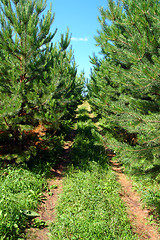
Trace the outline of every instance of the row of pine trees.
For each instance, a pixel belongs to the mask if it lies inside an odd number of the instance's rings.
[[[94,110],[101,119],[101,124],[105,131],[108,147],[116,152],[116,157],[119,161],[123,161],[127,163],[137,162],[137,168],[134,170],[144,172],[149,169],[159,169],[160,161],[160,4],[158,0],[120,0],[116,1],[108,0],[108,9],[101,8],[100,13],[99,22],[101,27],[95,39],[97,44],[101,49],[101,57],[91,56],[91,61],[93,65],[93,70],[91,76],[91,80],[88,87],[89,88],[90,104]]]
[[[44,149],[51,150],[55,149],[55,142],[57,141],[58,131],[66,125],[74,116],[77,106],[81,101],[81,94],[83,86],[84,75],[77,76],[77,69],[72,49],[70,45],[71,39],[68,28],[66,34],[62,34],[59,42],[54,43],[54,39],[57,29],[51,34],[51,26],[54,20],[51,7],[45,15],[43,14],[46,9],[46,1],[40,0],[1,0],[0,3],[0,100],[0,155],[1,159],[19,159],[19,161],[28,159],[39,151]]]
[[[62,34],[59,42],[54,43],[54,37],[57,30],[52,34],[50,30],[54,19],[51,8],[44,16],[43,14],[46,9],[46,1],[40,0],[1,0],[0,5],[0,118],[0,152],[1,158],[14,158],[25,159],[37,154],[37,151],[45,149],[54,149],[59,131],[74,118],[77,106],[81,103],[84,80],[84,75],[77,76],[77,70],[72,49],[70,45],[71,40],[68,28],[66,34]],[[115,1],[109,0],[107,9],[101,8],[99,20],[101,27],[96,38],[97,45],[101,48],[101,57],[94,56],[90,58],[93,68],[88,86],[89,101],[93,109],[102,120],[101,121],[107,135],[107,141],[108,147],[114,150],[118,159],[138,161],[138,167],[145,169],[159,165],[160,153],[160,41],[159,33],[160,29],[160,5],[158,0],[121,0]]]

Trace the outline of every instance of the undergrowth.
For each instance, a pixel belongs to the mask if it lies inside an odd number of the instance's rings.
[[[5,169],[1,169],[0,180],[1,191],[0,192],[0,240],[6,239],[4,240],[12,240],[20,238],[21,234],[24,230],[27,225],[28,221],[33,217],[37,215],[36,210],[40,200],[42,192],[46,184],[45,180],[41,175],[33,173],[29,170],[21,167],[17,168],[9,167]]]
[[[77,124],[77,134],[72,148],[71,155],[72,162],[64,182],[63,192],[59,199],[57,210],[57,217],[51,228],[51,239],[56,240],[68,239],[99,240],[106,239],[110,240],[121,239],[137,239],[137,236],[133,232],[126,213],[125,211],[125,207],[119,196],[120,187],[115,178],[114,174],[109,167],[102,141],[103,139],[92,122],[91,120],[87,120],[87,114],[85,118],[84,110],[80,109],[79,112],[78,119],[86,119],[85,122],[79,121]]]

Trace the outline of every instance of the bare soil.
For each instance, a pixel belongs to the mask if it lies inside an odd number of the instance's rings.
[[[142,207],[142,205],[140,197],[137,193],[137,192],[133,190],[132,184],[132,180],[131,179],[127,179],[126,175],[124,174],[120,164],[115,161],[110,160],[111,165],[112,163],[112,168],[115,173],[117,177],[117,181],[121,184],[122,188],[120,195],[122,200],[124,201],[126,205],[129,218],[133,227],[133,229],[138,235],[140,239],[141,240],[149,239],[152,240],[160,240],[160,234],[158,233],[157,226],[155,223],[150,224],[149,219],[151,212],[147,207]]]

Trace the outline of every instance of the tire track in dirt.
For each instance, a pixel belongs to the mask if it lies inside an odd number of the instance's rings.
[[[151,240],[160,240],[160,235],[158,232],[156,223],[152,224],[151,225],[147,219],[149,218],[150,214],[150,210],[145,207],[144,209],[142,206],[140,197],[137,192],[133,190],[132,183],[132,182],[129,178],[129,181],[126,176],[123,172],[121,167],[120,164],[115,161],[110,160],[111,166],[112,164],[112,169],[115,173],[117,178],[117,180],[121,185],[122,189],[120,194],[121,198],[125,203],[127,208],[128,216],[131,222],[134,232],[138,234],[140,240],[150,239]]]
[[[121,187],[120,197],[124,202],[127,208],[128,216],[130,220],[134,232],[138,234],[140,240],[144,240],[148,239],[153,240],[160,240],[160,234],[157,229],[159,227],[155,223],[151,225],[147,219],[149,218],[151,211],[145,207],[146,208],[143,208],[139,194],[135,191],[133,190],[132,183],[131,179],[128,180],[126,176],[123,172],[121,165],[116,161],[111,160],[115,155],[112,151],[108,149],[108,147],[104,145],[107,154],[109,158],[109,161],[112,167],[112,169],[116,175],[117,181],[120,183]],[[99,123],[97,122],[93,113],[92,112],[91,108],[88,103],[87,109],[90,117],[94,123],[100,133],[101,133],[101,128],[99,127]]]
[[[54,221],[56,216],[56,212],[55,209],[59,194],[62,192],[63,186],[63,173],[69,161],[69,155],[71,147],[73,143],[73,139],[75,135],[75,133],[73,130],[70,137],[70,141],[66,141],[63,147],[64,151],[62,155],[62,162],[56,167],[51,169],[50,171],[51,179],[49,179],[48,184],[48,189],[50,189],[49,193],[48,191],[47,191],[43,193],[43,200],[41,205],[38,210],[39,217],[36,218],[40,220],[41,221],[43,221],[47,223],[47,224],[48,225],[43,228],[29,228],[26,232],[26,240],[49,240],[49,227],[50,223]],[[51,189],[51,185],[52,187],[53,185],[57,187],[55,189]]]
[[[35,240],[33,239],[40,240],[48,240],[49,238],[48,233],[49,235],[49,231],[48,227],[50,223],[54,220],[56,215],[55,210],[56,203],[58,199],[58,195],[61,193],[62,189],[62,182],[63,174],[62,176],[63,168],[61,167],[58,168],[60,169],[51,169],[51,173],[55,176],[54,178],[48,181],[48,189],[49,187],[49,190],[52,185],[56,185],[57,187],[49,192],[46,191],[43,195],[43,199],[44,199],[39,209],[38,214],[39,212],[39,217],[36,218],[40,220],[41,221],[43,221],[47,223],[47,227],[46,225],[45,227],[40,229],[38,228],[30,228],[27,234],[27,240]],[[51,196],[49,194],[50,192]]]

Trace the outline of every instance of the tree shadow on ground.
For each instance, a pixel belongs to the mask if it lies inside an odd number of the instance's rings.
[[[108,158],[107,158],[105,149],[102,142],[103,142],[103,138],[102,137],[99,133],[96,127],[91,119],[88,114],[88,111],[83,109],[83,111],[79,111],[80,113],[77,118],[77,125],[76,136],[71,151],[71,162],[74,166],[74,167],[78,168],[82,170],[88,170],[89,166],[89,162],[97,162],[101,165],[108,164]],[[85,121],[83,120],[86,119]]]

